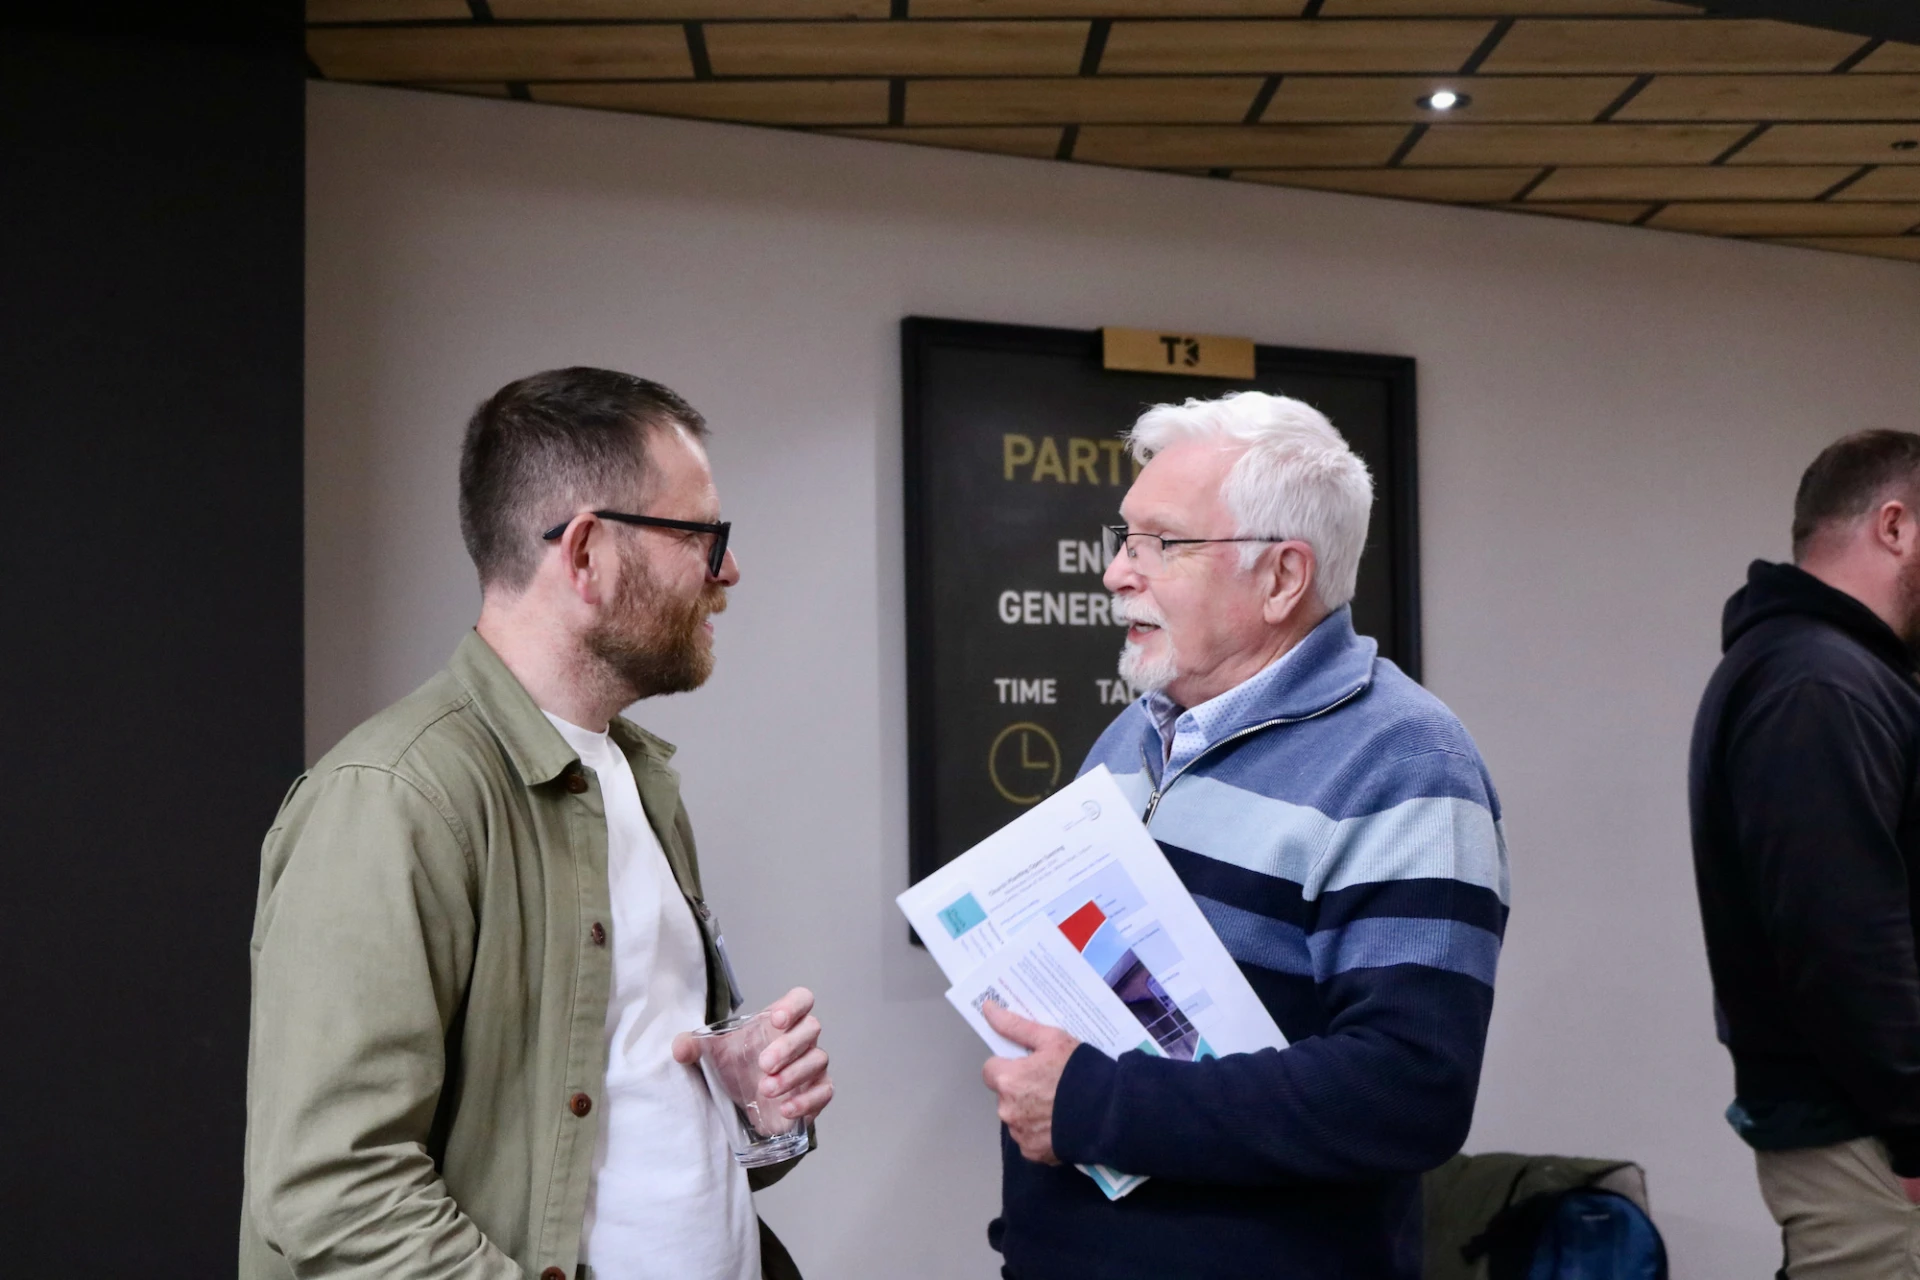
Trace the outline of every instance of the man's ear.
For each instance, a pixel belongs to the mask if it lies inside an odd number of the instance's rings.
[[[1278,544],[1269,558],[1270,565],[1265,581],[1267,592],[1262,604],[1263,620],[1276,626],[1294,616],[1309,593],[1317,576],[1317,562],[1312,547],[1307,542],[1295,540]]]
[[[589,605],[599,605],[611,594],[612,585],[608,577],[609,540],[610,530],[608,524],[588,513],[573,520],[558,542],[559,558],[564,581],[569,591]]]
[[[1894,500],[1883,503],[1874,514],[1872,528],[1874,538],[1884,549],[1902,556],[1911,554],[1920,536],[1920,512],[1905,502]]]

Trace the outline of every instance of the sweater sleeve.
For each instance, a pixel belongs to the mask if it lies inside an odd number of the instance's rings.
[[[1885,722],[1847,692],[1829,685],[1804,681],[1758,702],[1734,725],[1727,754],[1727,781],[1747,889],[1757,904],[1795,1024],[1824,1068],[1870,1125],[1888,1142],[1901,1176],[1920,1176],[1920,966],[1916,963],[1911,888],[1897,833],[1910,780],[1900,772],[1905,753]]]
[[[1084,1045],[1070,1059],[1056,1095],[1052,1131],[1057,1155],[1075,1163],[1099,1163],[1134,1174],[1249,1186],[1308,1180],[1356,1181],[1427,1170],[1459,1150],[1470,1125],[1492,1001],[1492,981],[1505,919],[1505,850],[1478,760],[1436,751],[1422,761],[1391,764],[1446,778],[1448,794],[1404,800],[1338,823],[1312,877],[1306,948],[1315,994],[1327,1017],[1324,1029],[1285,1048],[1189,1063],[1129,1052],[1115,1062]]]

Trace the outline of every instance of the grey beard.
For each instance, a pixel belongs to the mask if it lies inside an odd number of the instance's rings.
[[[1128,643],[1123,645],[1118,664],[1119,677],[1138,690],[1149,692],[1161,691],[1174,680],[1178,674],[1175,655],[1170,646],[1161,658],[1148,659],[1138,645]]]

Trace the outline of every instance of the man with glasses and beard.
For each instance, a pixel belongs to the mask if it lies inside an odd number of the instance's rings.
[[[514,381],[479,407],[468,426],[460,466],[460,527],[483,586],[480,619],[439,676],[356,729],[294,785],[266,839],[255,929],[241,1280],[341,1276],[457,1280],[747,1280],[796,1275],[790,1259],[755,1217],[749,1192],[791,1166],[748,1172],[735,1164],[688,1033],[739,1004],[718,931],[705,902],[669,745],[619,716],[634,701],[698,688],[713,671],[712,622],[739,576],[704,447],[703,418],[668,388],[622,373],[574,367]],[[810,1124],[833,1095],[811,993],[798,987],[768,1008],[779,1036],[762,1056],[770,1104]]]
[[[1130,434],[1143,469],[1124,499],[1105,580],[1128,631],[1119,672],[1145,693],[1102,734],[1082,770],[1106,764],[1289,1041],[1288,1049],[1185,1062],[1132,1051],[1113,1061],[1068,1035],[987,1005],[988,1021],[1032,1055],[989,1061],[984,1072],[1003,1121],[1003,1215],[989,1230],[1013,1280],[1271,1276],[1416,1280],[1421,1268],[1420,1175],[1459,1150],[1473,1112],[1507,907],[1507,859],[1493,787],[1470,736],[1451,713],[1354,632],[1350,609],[1373,496],[1367,468],[1320,413],[1295,400],[1251,392],[1149,410]],[[1113,1202],[1072,1164],[1100,1164],[1151,1180]]]
[[[1735,1097],[1726,1118],[1755,1152],[1760,1191],[1783,1233],[1784,1275],[1795,1280],[1920,1277],[1920,915],[1920,685],[1914,654],[1920,643],[1920,434],[1875,429],[1845,437],[1824,450],[1803,474],[1794,505],[1792,565],[1756,561],[1722,613],[1724,657],[1707,687],[1695,722],[1690,771],[1693,852],[1720,1037],[1733,1059]]]

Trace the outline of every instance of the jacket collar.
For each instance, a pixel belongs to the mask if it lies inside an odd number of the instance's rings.
[[[1298,720],[1318,715],[1356,695],[1371,684],[1378,645],[1373,639],[1355,634],[1349,605],[1340,607],[1321,622],[1285,657],[1239,687],[1252,696],[1234,699],[1234,689],[1214,701],[1233,700],[1235,704],[1231,714],[1217,719],[1208,716],[1207,735],[1211,745],[1252,727],[1276,720]],[[1150,710],[1146,717],[1151,732],[1154,719]]]
[[[1791,564],[1775,564],[1756,559],[1749,567],[1747,584],[1730,597],[1723,610],[1723,653],[1755,626],[1779,616],[1798,616],[1818,620],[1848,635],[1900,675],[1911,678],[1916,668],[1915,654],[1890,626],[1859,600]]]
[[[449,672],[472,697],[475,708],[499,740],[506,755],[527,786],[538,786],[557,778],[577,762],[579,756],[551,724],[515,676],[476,631],[468,631],[449,662]],[[674,750],[672,745],[618,716],[610,724],[610,733],[631,758],[636,752],[646,761],[663,766]]]

